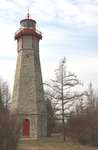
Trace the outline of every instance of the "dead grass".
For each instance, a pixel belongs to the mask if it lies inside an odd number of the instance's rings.
[[[63,142],[62,138],[60,137],[53,137],[49,138],[44,138],[40,140],[28,140],[20,141],[19,148],[19,150],[98,150],[98,148],[87,146],[83,146],[77,143],[67,142]]]

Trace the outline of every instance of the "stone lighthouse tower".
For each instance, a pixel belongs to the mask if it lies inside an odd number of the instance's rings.
[[[42,36],[41,32],[37,31],[36,26],[36,21],[30,18],[28,13],[26,19],[22,19],[20,22],[21,27],[20,28],[15,34],[15,40],[17,40],[17,54],[18,52],[17,60],[16,71],[14,85],[12,101],[13,99],[13,108],[16,113],[17,111],[18,116],[21,120],[21,125],[22,123],[21,130],[21,136],[24,137],[37,138],[42,137],[47,135],[47,114],[46,107],[44,99],[44,94],[43,90],[42,77],[40,64],[39,51],[39,42],[42,38]]]

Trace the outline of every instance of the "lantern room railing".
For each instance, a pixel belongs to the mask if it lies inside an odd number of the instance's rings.
[[[29,29],[33,29],[31,30],[42,36],[42,32],[38,31],[40,30],[30,28]],[[28,29],[28,28],[21,28],[15,32],[15,36],[16,35],[24,29]]]

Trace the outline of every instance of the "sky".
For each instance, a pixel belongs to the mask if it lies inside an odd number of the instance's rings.
[[[0,75],[3,79],[8,81],[10,86],[11,90],[13,89],[13,85],[15,73],[17,53],[17,47],[16,42],[14,39],[14,34],[20,27],[19,23],[21,19],[25,18],[27,13],[28,7],[30,12],[31,17],[37,21],[37,28],[43,33],[43,38],[40,42],[40,56],[43,78],[44,82],[45,81],[53,77],[54,71],[57,67],[61,59],[65,56],[67,61],[66,63],[67,67],[67,70],[75,73],[84,85],[86,88],[91,81],[94,88],[98,88],[98,0],[0,0],[0,71]]]

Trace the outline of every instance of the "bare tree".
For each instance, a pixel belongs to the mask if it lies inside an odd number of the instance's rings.
[[[2,81],[1,84],[1,89],[2,99],[4,106],[6,110],[9,109],[10,99],[11,101],[11,96],[8,83],[6,81]]]
[[[49,91],[45,91],[45,98],[47,109],[47,135],[50,136],[51,136],[51,132],[52,134],[55,127],[55,119],[56,121],[55,116],[54,110],[52,104],[51,99],[52,98],[48,97],[49,93]]]
[[[96,101],[96,99],[93,88],[92,83],[90,82],[87,93],[88,107],[92,107],[90,108],[90,112],[92,108],[92,110],[95,109]]]
[[[17,119],[18,119],[17,116],[14,115],[10,113],[9,108],[8,110],[8,106],[10,99],[10,94],[7,82],[6,82],[1,79],[0,82],[0,150],[14,150],[12,149],[16,150],[17,148],[20,132],[20,126]]]
[[[63,128],[64,141],[66,140],[65,131],[66,127],[65,129],[65,123],[69,113],[70,109],[73,107],[74,101],[79,99],[79,97],[83,95],[83,94],[76,92],[73,91],[73,88],[77,86],[80,83],[75,74],[70,72],[67,72],[66,67],[66,62],[65,57],[60,63],[59,67],[56,69],[55,74],[55,79],[50,81],[52,82],[48,84],[49,90],[50,88],[50,93],[49,93],[53,103],[54,109],[58,119],[62,121],[62,127],[63,125],[62,130]]]

